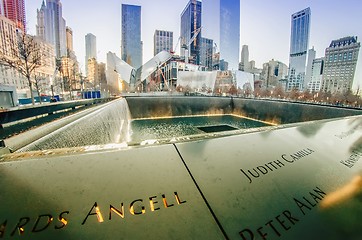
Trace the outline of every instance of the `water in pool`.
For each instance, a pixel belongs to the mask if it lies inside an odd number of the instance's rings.
[[[190,135],[233,130],[251,128],[257,128],[269,125],[265,123],[232,115],[218,115],[216,116],[199,116],[177,117],[168,118],[146,119],[135,119],[131,121],[132,136],[131,134],[132,142],[140,142],[149,139],[158,139],[180,137]]]

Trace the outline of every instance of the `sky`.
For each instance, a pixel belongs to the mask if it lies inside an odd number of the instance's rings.
[[[257,67],[261,68],[262,64],[272,59],[278,60],[289,65],[290,32],[290,19],[292,14],[307,7],[311,7],[311,26],[309,48],[314,47],[317,53],[315,57],[323,57],[325,50],[333,40],[348,36],[358,36],[358,40],[362,41],[362,13],[362,0],[274,0],[240,0],[240,51],[242,45],[249,45],[250,60],[255,60]],[[74,39],[74,48],[84,74],[85,50],[85,35],[92,32],[97,38],[97,55],[99,61],[106,62],[106,55],[108,51],[114,52],[120,57],[120,33],[121,29],[120,16],[121,4],[132,4],[141,6],[141,39],[143,43],[143,63],[153,57],[153,37],[155,29],[174,31],[174,47],[180,34],[180,16],[189,0],[71,0],[61,0],[63,7],[63,15],[68,26],[72,28]],[[43,0],[26,0],[26,13],[28,33],[36,34],[36,12],[40,7]],[[217,14],[216,8],[208,7],[209,14],[203,14],[202,24],[206,26],[202,30],[203,37],[212,38],[216,36],[213,27],[213,14]],[[360,50],[354,84],[355,90],[358,86],[362,89],[362,48]],[[203,0],[204,5],[216,5],[217,0]]]

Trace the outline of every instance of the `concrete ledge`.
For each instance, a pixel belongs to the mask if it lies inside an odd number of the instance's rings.
[[[104,104],[101,105],[85,109],[80,112],[71,115],[49,123],[36,128],[25,132],[21,134],[13,136],[4,140],[5,146],[9,148],[12,151],[16,151],[25,146],[39,139],[40,138],[45,136],[66,125],[71,123],[104,107]],[[108,102],[110,103],[105,104],[112,104],[112,102]]]
[[[279,101],[273,101],[253,99],[220,97],[126,97],[132,117],[133,118],[160,117],[169,116],[194,115],[203,114],[236,114],[264,121],[280,124],[292,123],[326,119],[357,115],[362,115],[362,109],[345,108],[326,105],[322,105],[303,103]]]
[[[91,105],[110,101],[113,99],[104,98],[100,99],[91,99],[72,101],[66,102],[62,102],[46,104],[31,106],[14,110],[4,111],[0,112],[0,125],[25,119],[45,114],[51,114],[57,111],[69,109],[74,109],[80,106],[87,106]]]
[[[255,133],[171,144],[97,151],[67,152],[55,154],[50,151],[6,155],[0,163],[2,197],[0,199],[0,219],[2,238],[7,239],[19,238],[34,239],[244,239],[327,239],[331,240],[350,239],[360,239],[362,232],[360,217],[362,213],[361,201],[362,167],[362,116],[320,121],[306,124],[294,124],[288,128]]]

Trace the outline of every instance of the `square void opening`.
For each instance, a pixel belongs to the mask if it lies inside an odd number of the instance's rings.
[[[196,127],[200,130],[207,133],[219,132],[228,131],[237,130],[239,129],[229,125],[214,125],[212,126],[202,126]]]

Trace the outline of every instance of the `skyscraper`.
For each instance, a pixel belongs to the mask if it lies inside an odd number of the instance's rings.
[[[325,52],[325,66],[323,74],[323,79],[322,90],[326,92],[337,93],[345,93],[351,90],[353,83],[360,46],[360,42],[358,42],[356,36],[342,38],[337,40],[333,40],[330,45]]]
[[[311,79],[307,84],[307,88],[309,92],[319,92],[321,89],[322,82],[323,78],[324,64],[324,58],[315,58],[312,63],[311,78]]]
[[[205,66],[207,70],[212,71],[213,65],[213,46],[214,48],[213,40],[211,39],[201,37],[201,46],[200,61],[200,65]]]
[[[73,32],[71,28],[70,27],[66,27],[66,44],[67,48],[69,51],[73,51]]]
[[[241,58],[239,66],[239,70],[243,71],[247,71],[250,67],[249,66],[249,54],[248,45],[243,45],[242,48],[241,54]]]
[[[181,15],[181,38],[180,42],[181,46],[181,55],[184,56],[188,54],[193,62],[193,63],[198,64],[200,63],[201,39],[201,22],[202,2],[198,0],[190,0],[183,11]],[[190,42],[195,35],[197,34],[193,41]],[[189,51],[184,51],[187,49]]]
[[[26,24],[25,7],[24,0],[0,0],[0,14],[4,15],[6,17],[16,23],[16,27],[20,29],[24,32],[26,32]]]
[[[156,30],[155,29],[154,38],[154,56],[157,54],[162,51],[166,51],[170,52],[173,51],[173,32],[168,31]]]
[[[12,53],[11,49],[16,48],[17,41],[17,28],[15,22],[0,14],[0,24],[1,28],[0,35],[0,49],[2,49],[2,53],[7,57],[12,57]],[[25,89],[28,85],[25,78],[16,70],[14,68],[10,68],[0,63],[0,84],[3,84],[15,86],[18,89]]]
[[[263,85],[267,88],[271,87],[275,87],[281,84],[279,80],[285,79],[288,73],[288,69],[287,65],[279,61],[273,59],[268,62],[263,64],[263,69],[261,74],[261,78],[264,82],[265,83]]]
[[[0,0],[0,15],[4,15],[4,0]]]
[[[87,77],[88,75],[88,64],[87,64],[89,59],[97,59],[96,41],[96,36],[91,33],[88,33],[85,37],[85,60],[86,66],[85,68],[86,72]]]
[[[316,57],[316,52],[313,46],[313,48],[308,50],[307,60],[306,69],[306,74],[305,76],[303,89],[306,89],[308,85],[308,84],[312,79],[312,74],[313,62]]]
[[[65,20],[62,16],[62,5],[60,0],[46,0],[46,4],[44,0],[43,0],[41,8],[37,10],[37,27],[36,25],[37,32],[37,36],[50,43],[55,46],[56,55],[57,59],[67,55],[66,38],[66,24]]]
[[[239,61],[240,43],[240,0],[220,0],[220,59],[224,59],[228,64],[229,70],[238,70]]]
[[[137,69],[142,65],[142,53],[141,30],[141,6],[130,5],[122,4],[121,9],[121,23],[122,27],[121,34],[121,56],[122,60],[126,62],[130,65]]]
[[[306,70],[307,53],[309,41],[310,29],[310,24],[311,12],[309,7],[305,9],[291,15],[291,35],[290,48],[289,69],[287,87],[287,91],[294,89],[302,91],[303,89]]]

